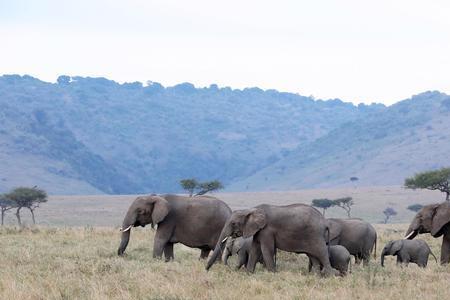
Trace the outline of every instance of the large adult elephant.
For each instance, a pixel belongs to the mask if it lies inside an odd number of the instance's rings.
[[[349,219],[328,218],[328,224],[330,231],[330,245],[343,245],[355,258],[355,263],[359,264],[363,259],[364,265],[367,265],[370,259],[370,254],[374,249],[374,256],[376,256],[376,250],[377,234],[375,228],[369,223],[357,218]]]
[[[121,242],[118,251],[118,255],[122,255],[127,247],[130,237],[132,227],[151,225],[158,225],[154,240],[153,253],[153,257],[160,258],[164,250],[166,261],[174,258],[173,251],[173,245],[176,243],[181,243],[189,247],[201,249],[201,258],[207,258],[211,250],[215,247],[222,229],[227,220],[231,214],[231,210],[226,203],[216,198],[207,196],[189,197],[174,195],[151,195],[145,196],[137,197],[129,208],[123,221]]]
[[[412,239],[418,234],[429,233],[435,238],[443,236],[441,248],[441,258],[440,260],[441,264],[448,264],[450,260],[450,202],[445,202],[440,204],[433,204],[424,206],[416,215],[412,221],[405,235],[405,239]]]
[[[247,265],[247,271],[254,272],[255,266],[261,253],[266,267],[270,271],[275,271],[276,267],[274,258],[276,253],[276,249],[278,249],[290,252],[305,253],[317,259],[323,267],[322,272],[327,275],[332,273],[328,254],[327,245],[328,228],[326,220],[319,211],[309,205],[299,204],[284,206],[276,206],[264,204],[251,209],[234,211],[225,225],[220,235],[219,239],[212,255],[208,261],[206,269],[210,268],[222,251],[227,238],[243,236],[245,238],[253,237]]]

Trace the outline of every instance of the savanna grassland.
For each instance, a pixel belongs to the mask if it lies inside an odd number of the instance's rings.
[[[119,233],[116,229],[97,227],[58,228],[42,227],[20,229],[12,227],[0,228],[0,299],[450,299],[450,291],[446,287],[450,279],[450,267],[438,266],[430,256],[429,267],[423,270],[414,265],[404,268],[396,267],[394,257],[387,257],[386,268],[379,267],[379,257],[366,268],[353,265],[353,272],[345,278],[338,277],[324,278],[308,273],[306,256],[283,252],[279,252],[277,273],[269,273],[259,266],[254,274],[247,274],[244,270],[238,271],[223,265],[215,265],[208,273],[204,269],[205,262],[198,259],[199,251],[179,245],[175,245],[175,261],[167,263],[152,258],[151,251],[154,232],[150,229],[135,229],[125,257],[117,257],[116,252],[119,241]],[[387,240],[400,238],[407,225],[376,225],[379,235],[378,253]],[[434,253],[438,256],[440,240],[422,236],[431,246]],[[234,258],[229,264],[235,264]]]
[[[395,267],[395,257],[386,257],[386,268],[379,267],[379,254],[383,246],[388,240],[401,238],[414,214],[405,207],[415,203],[425,204],[443,201],[442,194],[433,192],[405,190],[399,187],[356,188],[311,190],[285,192],[243,193],[221,193],[216,195],[235,209],[255,206],[260,203],[285,204],[299,202],[308,203],[315,198],[333,198],[352,196],[356,202],[351,214],[374,223],[378,231],[378,256],[367,269],[354,265],[352,274],[346,277],[323,278],[307,273],[307,256],[283,252],[279,252],[277,274],[271,274],[258,265],[256,274],[248,274],[243,270],[236,272],[232,268],[217,264],[207,273],[204,268],[206,261],[199,261],[200,251],[175,244],[175,261],[169,263],[151,258],[154,232],[149,227],[133,229],[131,240],[124,257],[118,257],[116,253],[120,239],[119,227],[129,205],[136,196],[51,196],[48,203],[43,204],[36,212],[37,226],[20,229],[14,226],[16,220],[12,212],[8,213],[5,227],[0,227],[0,299],[261,299],[450,299],[450,290],[445,288],[450,280],[450,266],[443,267],[436,264],[431,256],[428,268],[423,270],[414,265],[404,268]],[[398,224],[377,225],[383,218],[381,211],[387,206],[394,207],[399,213],[391,220]],[[419,236],[429,243],[435,255],[439,258],[441,239],[434,239],[427,235]],[[327,210],[327,217],[345,217],[345,213],[338,208]],[[24,223],[31,224],[26,211],[22,211]]]

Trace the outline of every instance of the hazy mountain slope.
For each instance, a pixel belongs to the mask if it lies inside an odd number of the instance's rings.
[[[248,178],[231,186],[230,190],[236,189],[263,190],[280,190],[317,187],[346,186],[350,184],[349,178],[355,176],[359,178],[359,185],[373,185],[402,184],[405,177],[410,176],[416,172],[450,165],[450,96],[436,92],[427,92],[398,103],[389,107],[382,112],[344,124],[326,135],[309,144],[298,149],[279,161],[257,172]]]
[[[208,88],[197,88],[187,83],[167,88],[155,83],[144,87],[139,83],[120,84],[103,78],[60,77],[57,84],[46,83],[29,76],[0,76],[0,116],[2,123],[0,130],[0,161],[1,169],[0,192],[20,183],[34,184],[47,188],[50,192],[83,193],[100,192],[115,193],[163,192],[178,191],[178,179],[195,176],[200,179],[220,179],[227,185],[240,178],[244,178],[288,155],[291,151],[316,140],[346,122],[385,110],[383,105],[357,106],[337,100],[319,101],[293,94],[261,90],[256,88],[240,90],[212,86]]]

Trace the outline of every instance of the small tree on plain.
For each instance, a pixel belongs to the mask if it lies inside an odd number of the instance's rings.
[[[428,171],[415,174],[413,177],[405,179],[404,186],[409,189],[421,189],[438,190],[446,194],[446,201],[450,201],[450,168],[443,168],[438,170]]]
[[[184,179],[180,180],[180,184],[183,189],[187,191],[191,198],[194,193],[199,184],[196,179],[192,178],[190,179]]]
[[[345,210],[348,218],[351,218],[351,209],[354,204],[352,197],[342,197],[344,198],[340,198],[333,200],[335,206],[337,206]]]
[[[396,214],[397,216],[397,212],[395,211],[396,210],[390,207],[387,207],[383,212],[384,216],[385,214],[384,224],[388,224],[387,223],[391,217],[395,216]]]
[[[40,204],[47,202],[47,193],[43,190],[35,188],[22,187],[18,187],[9,193],[4,196],[14,202],[14,207],[17,208],[16,212],[16,216],[20,227],[22,224],[20,215],[20,211],[22,208],[26,208],[30,210],[32,216],[33,224],[35,224],[35,219],[34,210],[39,207]]]
[[[350,180],[353,184],[355,189],[357,187],[357,183],[359,179],[358,177],[352,176],[354,177],[350,177]]]
[[[3,227],[4,223],[4,218],[7,211],[13,208],[14,208],[14,202],[6,197],[5,195],[0,195],[0,200],[1,218],[1,224]]]
[[[203,195],[209,192],[222,189],[224,188],[221,182],[217,180],[202,182],[198,182],[196,179],[192,178],[190,179],[186,179],[180,180],[180,184],[182,188],[188,192],[190,197],[194,196]]]
[[[331,207],[336,205],[335,204],[334,201],[324,198],[326,199],[313,199],[312,202],[312,206],[322,209],[322,213],[324,217],[325,216],[326,210]]]
[[[409,206],[408,205],[407,209],[413,211],[413,212],[417,212],[423,208],[423,205],[419,204],[414,204]]]
[[[217,180],[212,180],[214,181],[205,182],[198,184],[199,190],[195,195],[203,195],[209,192],[216,191],[214,190],[219,190],[224,188],[221,182]]]

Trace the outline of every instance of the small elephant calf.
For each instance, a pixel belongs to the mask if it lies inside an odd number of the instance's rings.
[[[236,267],[237,270],[241,268],[242,266],[246,266],[248,259],[249,253],[252,243],[253,239],[252,237],[246,238],[240,237],[235,238],[228,238],[226,244],[224,251],[223,250],[222,260],[225,265],[228,265],[228,258],[233,255],[238,255],[238,263]],[[262,254],[259,259],[259,263],[263,263]]]
[[[351,273],[351,255],[350,253],[344,246],[340,245],[332,245],[334,246],[329,246],[329,255],[330,263],[332,268],[337,270],[338,271],[340,276],[346,276],[349,271],[349,267]],[[309,262],[309,271],[311,272],[312,269],[314,264],[312,259],[310,257]]]
[[[426,267],[428,262],[429,254],[433,256],[437,264],[437,259],[426,242],[419,239],[414,240],[399,240],[389,241],[385,246],[382,252],[381,257],[381,266],[385,267],[384,266],[384,256],[388,255],[397,256],[397,264],[403,264],[408,265],[409,262],[416,263],[420,267]]]

